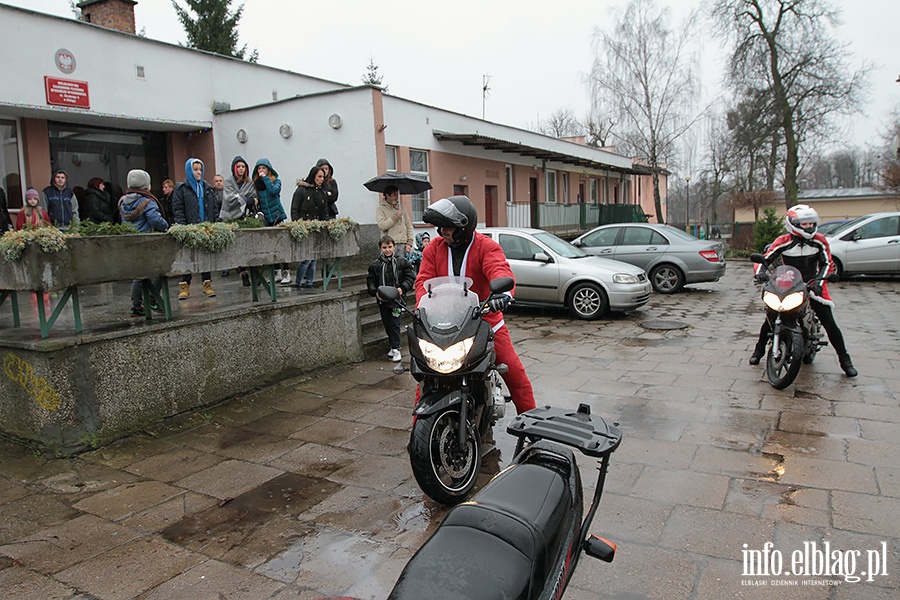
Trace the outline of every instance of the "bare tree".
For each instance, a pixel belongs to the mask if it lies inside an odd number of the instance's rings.
[[[854,112],[858,109],[864,93],[868,70],[865,66],[853,72],[846,66],[847,45],[837,42],[834,31],[839,23],[839,14],[829,0],[710,0],[718,33],[732,44],[727,80],[730,86],[741,95],[761,93],[767,96],[770,114],[776,119],[784,146],[784,189],[786,206],[790,207],[797,202],[801,145],[823,135],[835,116]]]
[[[548,119],[539,121],[537,129],[542,134],[559,138],[580,136],[584,134],[584,127],[575,116],[572,110],[560,108],[555,111]]]
[[[654,0],[630,0],[619,17],[612,32],[598,31],[595,35],[595,58],[589,80],[594,98],[593,104],[613,107],[618,128],[610,135],[624,151],[646,159],[652,174],[655,207],[657,215],[664,215],[659,188],[659,176],[664,164],[675,157],[677,140],[684,134],[697,118],[693,111],[699,88],[694,69],[696,61],[689,50],[697,13],[692,14],[679,30],[669,28],[670,18],[667,9],[659,9]]]
[[[775,205],[778,200],[777,196],[771,190],[756,190],[754,191],[741,192],[732,195],[732,203],[735,209],[746,209],[754,211],[754,221],[759,221],[759,211],[766,207]]]
[[[882,146],[878,168],[878,178],[880,182],[878,187],[900,194],[900,105],[898,105],[893,112],[891,119],[891,124],[883,136]]]

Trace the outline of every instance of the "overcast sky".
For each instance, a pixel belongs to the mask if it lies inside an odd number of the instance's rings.
[[[400,0],[333,0],[323,3],[282,0],[245,0],[244,14],[239,27],[240,43],[259,50],[260,63],[349,84],[359,84],[371,57],[392,94],[469,115],[482,117],[482,75],[491,75],[484,116],[489,120],[524,128],[564,107],[583,118],[589,105],[585,80],[593,60],[593,39],[597,28],[609,28],[613,21],[611,10],[624,6],[624,0],[456,0],[446,3]],[[851,43],[851,65],[867,60],[876,63],[867,112],[850,123],[850,143],[863,144],[883,132],[890,111],[900,105],[900,0],[853,0],[852,9],[843,11],[842,39]],[[178,44],[186,39],[170,0],[140,0],[135,9],[138,30],[144,29],[146,37]],[[720,94],[721,58],[725,53],[716,40],[701,34],[703,80],[707,100]],[[67,0],[0,0],[5,3],[65,17],[73,16]],[[675,22],[701,4],[701,0],[659,0],[661,5],[670,6]]]

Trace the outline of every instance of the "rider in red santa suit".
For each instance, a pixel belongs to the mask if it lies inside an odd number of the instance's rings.
[[[471,289],[483,300],[490,296],[489,281],[503,277],[514,277],[506,258],[498,243],[489,237],[475,231],[477,223],[477,211],[467,196],[453,196],[438,201],[426,208],[422,220],[437,227],[440,236],[429,243],[422,252],[422,261],[415,283],[417,305],[425,292],[424,283],[431,278],[442,276],[469,277],[473,282]],[[510,303],[512,296],[508,294],[492,300],[490,306],[493,311],[482,317],[493,327],[496,362],[508,365],[508,371],[502,376],[509,389],[518,413],[530,410],[536,406],[532,387],[521,361],[513,348],[508,329],[504,322],[502,312]]]
[[[829,244],[826,237],[817,231],[818,213],[808,205],[798,204],[788,210],[785,219],[787,233],[775,239],[765,252],[765,265],[769,266],[780,258],[783,264],[797,268],[805,281],[818,280],[810,288],[810,305],[825,330],[831,344],[838,356],[840,366],[848,377],[856,377],[859,373],[853,365],[841,331],[834,318],[832,308],[834,304],[828,290],[827,283],[820,281],[835,270],[835,265],[831,256]],[[758,365],[766,351],[766,347],[771,334],[771,324],[765,319],[760,330],[756,346],[749,360],[750,365]],[[760,281],[768,280],[768,276],[761,263],[754,266],[756,278]]]

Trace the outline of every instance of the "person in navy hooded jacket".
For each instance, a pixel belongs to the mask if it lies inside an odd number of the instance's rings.
[[[217,198],[215,189],[204,181],[205,168],[203,162],[196,158],[189,158],[185,164],[186,180],[177,184],[172,199],[172,208],[176,223],[183,225],[217,221],[220,209]],[[187,274],[182,277],[178,299],[183,300],[188,299],[190,292],[191,274]],[[203,285],[203,294],[209,298],[217,295],[211,286],[211,273],[205,271],[202,275]]]
[[[48,213],[53,224],[63,230],[67,230],[72,224],[77,225],[79,221],[79,209],[77,199],[73,191],[68,185],[68,173],[60,168],[53,172],[51,184],[42,190],[41,205]]]

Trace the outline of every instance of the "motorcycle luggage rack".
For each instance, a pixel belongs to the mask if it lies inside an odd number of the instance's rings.
[[[534,409],[518,415],[507,427],[507,432],[519,438],[514,455],[518,455],[527,440],[543,439],[560,443],[574,448],[588,456],[600,458],[608,457],[620,445],[622,434],[618,423],[608,423],[602,417],[590,414],[590,406],[581,403],[576,411],[547,406]]]

